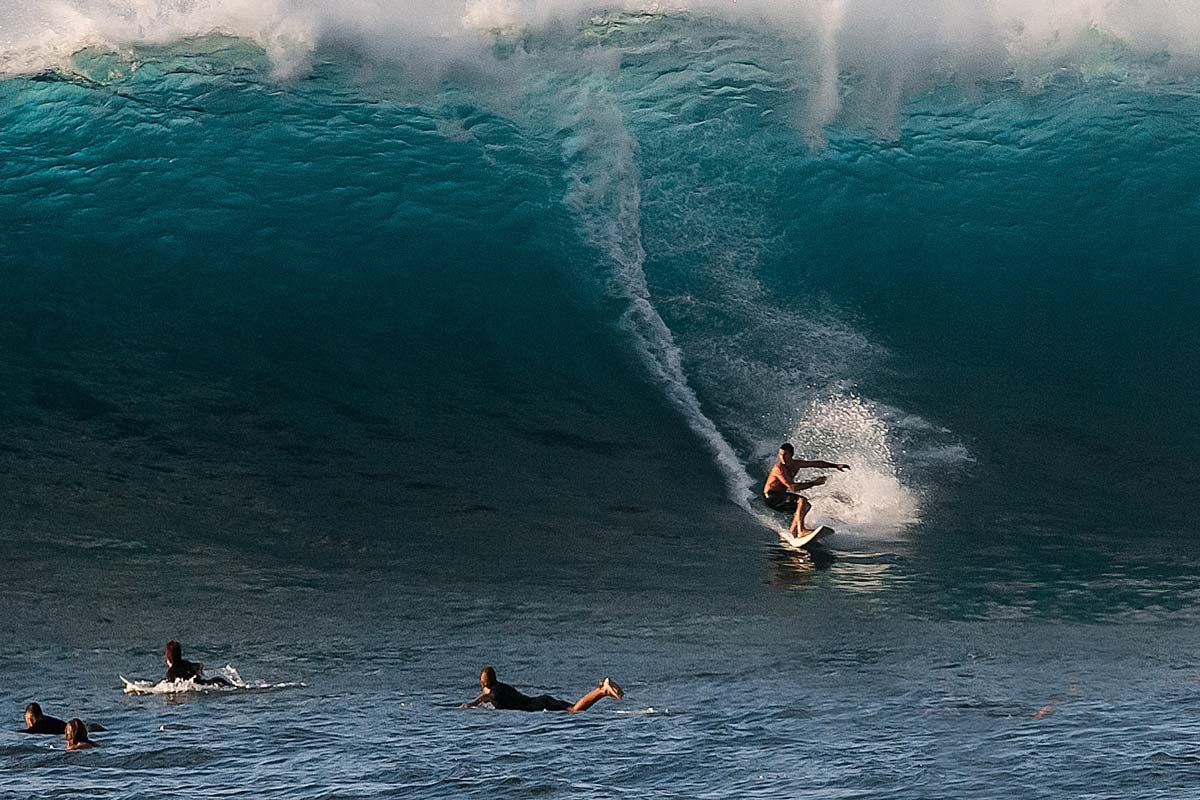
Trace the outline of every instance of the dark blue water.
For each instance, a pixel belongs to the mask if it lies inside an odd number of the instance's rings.
[[[848,63],[837,77],[841,108],[832,114],[808,63],[822,43],[734,17],[607,16],[490,35],[486,55],[429,67],[428,54],[381,52],[332,33],[298,67],[252,36],[161,36],[158,44],[92,46],[0,79],[0,702],[16,730],[25,702],[105,724],[100,749],[68,754],[54,737],[0,736],[0,795],[289,797],[1186,797],[1200,789],[1195,717],[1199,556],[1192,510],[1200,496],[1197,314],[1200,310],[1200,82],[1178,59],[1097,41],[1059,61],[880,84],[880,74]],[[782,438],[808,456],[853,464],[814,494],[815,516],[840,530],[826,551],[784,551],[754,495]],[[116,675],[156,678],[170,637],[212,671],[228,663],[252,683],[303,685],[229,695],[126,697]],[[486,663],[519,688],[575,698],[611,674],[628,693],[579,716],[461,711]]]

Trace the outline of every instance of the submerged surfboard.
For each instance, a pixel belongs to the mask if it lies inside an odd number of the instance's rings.
[[[823,525],[818,527],[807,535],[798,537],[793,536],[786,532],[781,532],[779,536],[782,543],[787,546],[799,549],[809,544],[832,536],[836,532],[832,528]]]

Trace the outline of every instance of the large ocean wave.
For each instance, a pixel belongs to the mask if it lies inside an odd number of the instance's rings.
[[[456,430],[454,407],[512,420],[536,413],[552,420],[606,392],[634,418],[677,417],[705,445],[732,501],[751,509],[756,482],[780,439],[792,438],[807,455],[851,461],[856,469],[817,493],[826,519],[876,536],[909,528],[980,458],[1006,470],[1026,452],[1071,468],[1072,483],[1115,505],[1098,462],[1130,441],[1173,471],[1140,501],[1155,505],[1194,479],[1195,412],[1171,398],[1196,390],[1197,235],[1200,14],[1171,3],[917,3],[904,8],[858,2],[634,4],[616,13],[584,3],[258,3],[214,1],[0,4],[6,25],[0,36],[0,214],[10,387],[3,400],[48,453],[44,432],[108,419],[120,436],[159,437],[167,405],[210,404],[237,424],[241,402],[268,402],[292,420],[324,402],[368,433],[388,426]],[[177,422],[169,436],[234,448],[204,424]],[[1053,496],[1054,469],[1033,465],[1021,479]],[[644,398],[626,394],[635,383],[654,388]],[[156,370],[193,378],[149,380]]]

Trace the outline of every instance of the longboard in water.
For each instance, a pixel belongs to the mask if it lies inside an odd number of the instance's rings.
[[[784,531],[779,534],[781,542],[787,546],[794,548],[802,548],[809,544],[832,536],[836,532],[832,528],[823,525],[818,527],[806,536],[795,537]]]

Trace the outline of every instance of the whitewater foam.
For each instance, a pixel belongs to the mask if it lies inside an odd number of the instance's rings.
[[[252,684],[245,681],[232,665],[227,665],[215,673],[228,681],[230,685],[218,685],[200,682],[194,679],[164,680],[157,681],[120,679],[124,682],[123,692],[127,694],[143,695],[147,694],[162,695],[172,695],[190,693],[230,693],[302,687],[306,684],[299,682],[270,683],[261,681]]]
[[[841,529],[869,531],[872,536],[894,534],[920,521],[918,496],[901,483],[890,442],[889,426],[871,403],[856,395],[833,395],[814,399],[805,410],[790,436],[800,458],[810,457],[851,464],[850,471],[830,474],[828,482],[807,492],[814,504],[813,522],[830,524]]]
[[[629,14],[710,15],[749,25],[767,26],[782,36],[807,43],[815,57],[801,61],[816,87],[807,118],[816,129],[832,120],[845,101],[839,84],[848,73],[860,74],[874,99],[894,102],[904,93],[940,80],[964,81],[1001,78],[1011,74],[1033,78],[1057,67],[1088,61],[1091,52],[1115,42],[1130,58],[1163,61],[1169,70],[1195,70],[1200,62],[1200,7],[1163,0],[1076,0],[1048,3],[1037,0],[998,0],[988,3],[963,3],[956,0],[921,0],[900,4],[855,0],[699,0],[664,2],[628,0],[621,5]],[[463,59],[488,58],[489,48],[481,33],[532,31],[582,23],[592,14],[612,6],[592,0],[479,0],[450,4],[428,0],[393,2],[318,0],[61,0],[33,5],[17,0],[0,1],[0,73],[28,73],[59,66],[73,53],[90,46],[119,49],[139,44],[157,44],[216,33],[252,39],[270,54],[281,77],[304,72],[316,48],[330,44],[352,47],[379,59],[414,59],[436,71]]]

